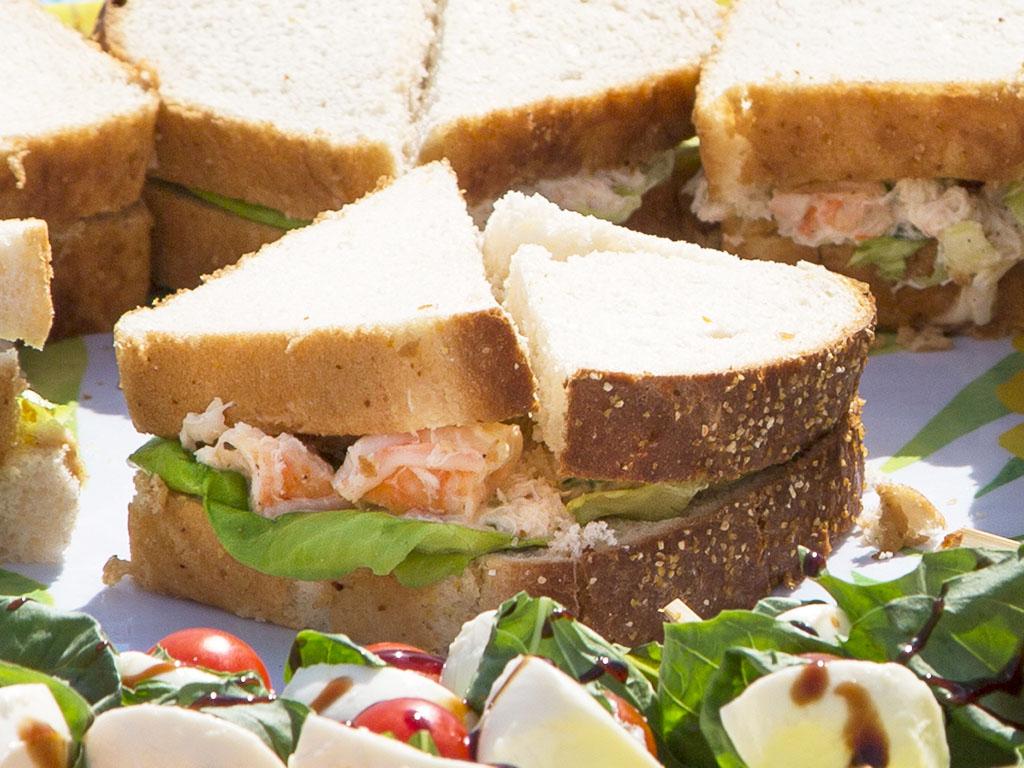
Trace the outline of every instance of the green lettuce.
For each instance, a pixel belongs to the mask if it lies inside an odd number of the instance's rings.
[[[315,512],[292,512],[271,520],[249,511],[246,480],[237,473],[216,470],[199,463],[176,442],[155,437],[129,458],[141,469],[161,477],[171,490],[201,498],[212,527],[224,549],[237,561],[264,574],[299,580],[335,580],[363,567],[378,575],[392,574],[403,586],[422,587],[461,573],[472,560],[490,552],[542,546],[541,540],[522,540],[497,530],[472,528],[457,524],[418,520],[374,510],[353,509]]]
[[[45,585],[20,574],[0,569],[0,596],[26,597],[46,605],[53,605],[53,599]]]
[[[297,229],[309,225],[311,220],[293,218],[275,209],[222,195],[211,191],[188,187],[163,180],[151,179],[150,182],[170,190],[193,197],[203,202],[221,209],[241,218],[260,224],[283,230]]]
[[[981,225],[978,221],[965,220],[941,230],[938,237],[941,260],[949,274],[973,276],[985,270],[999,265],[1003,257],[987,238]]]
[[[330,634],[308,629],[298,633],[291,647],[284,671],[284,678],[286,683],[290,681],[296,670],[300,668],[317,664],[352,664],[360,666],[382,667],[387,665],[379,658],[342,634]]]
[[[856,267],[873,265],[882,279],[894,283],[901,281],[906,277],[908,259],[919,251],[926,243],[927,239],[912,239],[884,236],[869,239],[858,245],[850,259],[849,266]]]
[[[654,483],[628,489],[597,490],[585,493],[567,502],[567,511],[582,525],[601,518],[618,517],[643,521],[656,521],[674,518],[682,514],[696,495],[707,487],[707,483],[683,482],[679,483]]]

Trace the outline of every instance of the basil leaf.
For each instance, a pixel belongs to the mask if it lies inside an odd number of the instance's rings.
[[[121,700],[121,686],[111,645],[97,622],[85,614],[61,611],[24,598],[0,599],[0,659],[55,677],[71,686],[99,712],[119,704]]]
[[[300,668],[317,664],[351,664],[363,666],[382,667],[387,665],[379,657],[360,646],[343,634],[329,634],[309,629],[298,632],[289,653],[284,672],[285,683],[289,682],[296,671]]]
[[[429,731],[424,729],[413,732],[407,743],[417,749],[431,755],[440,757],[440,752]]]
[[[660,643],[651,642],[630,650],[627,656],[628,661],[645,677],[652,686],[657,686],[662,656],[662,647]]]
[[[48,687],[62,713],[75,742],[79,743],[93,719],[92,709],[87,701],[71,687],[59,680],[42,672],[9,662],[0,660],[0,687],[22,684],[43,684]]]
[[[150,182],[164,189],[192,197],[244,219],[282,230],[301,228],[310,224],[311,220],[294,218],[272,208],[219,194],[211,191],[188,187],[161,179],[150,178]]]
[[[595,681],[624,698],[649,719],[657,717],[654,690],[641,671],[630,662],[624,649],[607,641],[595,632],[577,621],[552,599],[545,597],[534,598],[520,592],[498,608],[492,633],[467,696],[467,704],[480,712],[494,683],[511,660],[518,655],[533,655],[549,659],[562,671],[579,681],[588,682]]]
[[[53,605],[53,599],[47,589],[46,585],[17,573],[0,569],[0,596],[26,597],[46,605]]]
[[[221,545],[236,561],[265,574],[300,580],[337,579],[359,568],[367,568],[377,575],[393,574],[402,586],[417,587],[426,586],[462,572],[474,558],[495,551],[542,546],[543,540],[522,540],[497,530],[472,528],[457,524],[419,520],[372,510],[344,510],[288,513],[271,520],[249,511],[247,483],[241,474],[216,470],[200,463],[177,442],[155,437],[129,457],[141,469],[160,476],[171,490],[203,498],[207,516]]]
[[[707,483],[686,482],[682,483],[652,483],[629,489],[600,490],[580,495],[567,503],[566,508],[581,525],[606,517],[618,517],[643,521],[656,521],[679,517],[698,493],[707,487]]]
[[[869,239],[860,244],[855,250],[847,264],[852,267],[873,265],[882,279],[893,283],[898,282],[906,276],[907,260],[926,244],[926,239],[912,239],[884,236]]]
[[[947,709],[946,729],[952,768],[1008,768],[1012,766],[1024,766],[1024,732],[1002,722],[976,705]]]
[[[820,601],[806,601],[793,598],[781,597],[770,597],[760,600],[754,607],[752,612],[775,618],[783,613],[798,607]]]
[[[271,702],[222,707],[201,708],[200,711],[233,723],[253,733],[272,749],[286,764],[297,744],[302,727],[311,710],[304,705],[295,701],[284,699],[277,699]]]
[[[839,648],[766,615],[741,610],[723,611],[711,620],[666,625],[658,690],[661,736],[669,752],[682,764],[693,766],[716,766],[715,755],[701,727],[701,707],[712,678],[718,672],[729,649],[741,647],[790,653],[818,652],[842,655]]]
[[[255,699],[269,696],[270,692],[263,684],[259,675],[254,672],[232,673],[221,673],[211,670],[203,670],[212,675],[217,675],[219,679],[215,680],[191,682],[181,686],[177,686],[157,677],[142,681],[133,687],[122,686],[122,704],[131,705],[145,702],[149,703],[190,707],[199,700],[210,696],[223,700],[238,700],[249,703]]]

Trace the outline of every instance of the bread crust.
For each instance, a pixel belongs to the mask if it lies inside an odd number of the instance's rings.
[[[293,627],[345,632],[358,642],[374,642],[384,637],[443,652],[465,621],[521,590],[550,595],[567,606],[574,615],[614,641],[630,645],[660,638],[662,618],[656,610],[678,596],[708,617],[726,608],[748,607],[778,584],[798,576],[796,549],[798,543],[827,552],[831,540],[848,529],[859,512],[863,478],[863,446],[858,404],[841,424],[788,463],[771,468],[698,499],[687,517],[655,524],[618,523],[619,547],[595,549],[578,559],[546,552],[498,553],[478,558],[460,575],[422,589],[403,588],[393,577],[376,577],[363,570],[335,581],[301,582],[261,574],[233,560],[218,543],[199,500],[169,491],[160,479],[139,471],[136,477],[136,495],[128,510],[132,562],[112,560],[104,573],[108,584],[128,574],[146,589],[203,602],[241,615]]]
[[[772,222],[728,219],[722,223],[722,244],[725,249],[742,257],[794,264],[801,260],[817,264],[867,283],[876,301],[879,327],[888,331],[904,327],[920,328],[935,324],[951,307],[957,299],[959,287],[951,283],[919,289],[905,285],[895,290],[892,283],[882,278],[874,265],[851,266],[849,262],[855,250],[855,245],[825,245],[818,247],[802,246],[778,234]],[[1024,329],[1024,262],[1015,265],[1000,279],[992,321],[983,327],[971,327],[972,332],[985,337],[998,336]],[[908,261],[908,273],[926,279],[932,272],[936,250],[933,242],[923,248]]]
[[[199,285],[202,276],[234,263],[241,257],[284,235],[284,230],[249,220],[158,183],[147,182],[142,193],[154,220],[152,243],[152,270],[154,284],[173,289],[191,288]]]
[[[384,179],[398,176],[401,160],[389,145],[369,142],[341,147],[327,140],[284,134],[264,124],[250,123],[167,102],[160,106],[157,128],[155,176],[166,180],[276,209],[293,218],[312,219],[322,211],[335,210],[376,189]]]
[[[567,384],[566,445],[559,458],[561,472],[566,475],[632,482],[704,480],[718,484],[786,461],[847,417],[874,335],[874,307],[865,285],[849,280],[852,289],[861,294],[863,310],[860,323],[835,343],[798,358],[779,360],[762,367],[682,376],[639,375],[588,370],[578,372]]]
[[[59,133],[28,137],[5,137],[0,143],[0,218],[43,218],[52,228],[69,225],[80,218],[118,211],[132,205],[139,198],[154,144],[154,128],[157,106],[155,97],[149,96],[144,106],[126,114],[115,115],[102,122]]]
[[[699,69],[696,65],[604,91],[597,95],[566,99],[551,98],[512,109],[500,110],[481,116],[469,116],[431,127],[418,154],[419,164],[446,157],[453,167],[471,205],[497,197],[514,186],[547,177],[557,177],[595,169],[619,166],[669,148],[693,134],[691,115]]]
[[[16,441],[20,415],[17,403],[17,398],[24,389],[26,384],[22,377],[17,352],[14,348],[0,349],[0,465],[14,445]]]
[[[228,415],[274,433],[287,432],[320,435],[355,435],[413,431],[421,428],[509,419],[525,413],[533,407],[533,375],[509,319],[498,307],[412,323],[399,330],[389,328],[367,329],[349,333],[334,329],[319,329],[301,336],[277,333],[194,336],[154,333],[139,337],[115,332],[115,345],[122,386],[135,426],[140,431],[166,436],[177,436],[186,413],[203,411],[215,396],[236,403]],[[343,386],[324,385],[327,380],[339,381]]]
[[[109,331],[124,312],[146,303],[150,287],[150,232],[152,220],[143,203],[137,202],[124,210],[78,220],[69,225],[50,228],[53,274],[51,286],[55,315],[50,339]]]
[[[776,83],[733,87],[716,99],[698,90],[694,119],[701,137],[701,157],[714,199],[734,200],[746,184],[785,189],[812,182],[848,180],[881,181],[908,178],[951,178],[984,181],[1009,181],[1024,177],[1024,101],[1018,85],[978,83],[924,84],[872,83],[842,83],[798,86]]]

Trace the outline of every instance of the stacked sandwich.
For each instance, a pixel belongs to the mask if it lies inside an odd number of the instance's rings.
[[[53,405],[26,388],[20,372],[18,354],[9,341],[20,340],[39,348],[44,344],[54,319],[50,293],[51,261],[46,224],[39,220],[0,220],[0,562],[56,562],[69,540],[77,514],[79,489],[83,474],[66,408]]]
[[[797,543],[826,546],[859,509],[863,462],[856,388],[872,334],[873,306],[862,285],[815,267],[761,263],[640,234],[515,193],[500,202],[484,237],[491,277],[503,285],[504,309],[492,295],[474,226],[450,168],[434,162],[404,175],[386,188],[281,239],[162,304],[125,315],[114,332],[122,385],[136,428],[159,436],[135,453],[137,495],[129,511],[132,563],[111,562],[109,578],[130,573],[144,586],[287,625],[342,629],[361,640],[383,633],[436,649],[469,617],[526,587],[553,595],[589,623],[623,643],[647,639],[659,632],[656,608],[678,594],[709,611],[751,603],[792,572]]]
[[[47,221],[53,248],[55,336],[109,330],[121,313],[144,302],[149,288],[149,245],[150,219],[140,199],[145,169],[151,155],[157,100],[135,81],[133,73],[64,26],[32,0],[3,0],[0,4],[0,37],[5,53],[0,62],[0,218],[38,217]]]
[[[889,326],[983,327],[993,331],[1024,327],[1024,144],[1020,128],[1024,115],[1020,52],[1024,44],[1024,10],[1016,3],[984,4],[946,0],[892,4],[881,0],[853,3],[807,3],[800,0],[736,1],[717,48],[702,73],[694,120],[700,134],[704,174],[693,182],[694,211],[706,221],[721,221],[724,246],[748,257],[817,262],[868,281],[878,301],[880,322]]]
[[[691,113],[701,57],[710,49],[722,10],[715,0],[580,3],[576,0],[482,3],[460,0],[440,4],[410,0],[381,4],[321,0],[295,5],[264,1],[135,0],[107,6],[101,33],[109,51],[153,73],[162,99],[155,163],[145,195],[155,218],[154,277],[159,285],[193,287],[201,276],[372,190],[382,176],[395,176],[413,165],[448,157],[481,222],[496,197],[513,187],[538,190],[561,205],[622,221],[635,214],[646,227],[680,231],[680,207],[672,183],[676,144],[692,135]],[[636,212],[649,189],[647,210]]]

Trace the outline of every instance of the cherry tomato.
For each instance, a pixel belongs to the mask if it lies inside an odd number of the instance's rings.
[[[439,681],[444,662],[441,657],[427,652],[414,646],[401,643],[381,642],[365,646],[367,650],[375,654],[388,664],[397,668],[416,672],[435,681]]]
[[[645,746],[652,755],[657,758],[657,746],[651,729],[646,719],[634,706],[618,695],[610,691],[606,690],[601,692],[613,706],[613,713],[617,720],[625,726],[633,734],[637,728],[642,735]]]
[[[454,714],[434,703],[423,699],[401,698],[378,702],[366,708],[352,722],[353,726],[366,728],[377,733],[389,733],[402,742],[408,742],[416,732],[427,730],[442,757],[467,761],[471,759],[466,727]]]
[[[187,665],[201,667],[214,671],[233,673],[237,672],[252,671],[257,673],[268,690],[271,686],[269,675],[263,661],[252,647],[236,636],[220,630],[209,628],[190,628],[174,632],[161,639],[149,652],[153,653],[161,648],[168,656]]]

